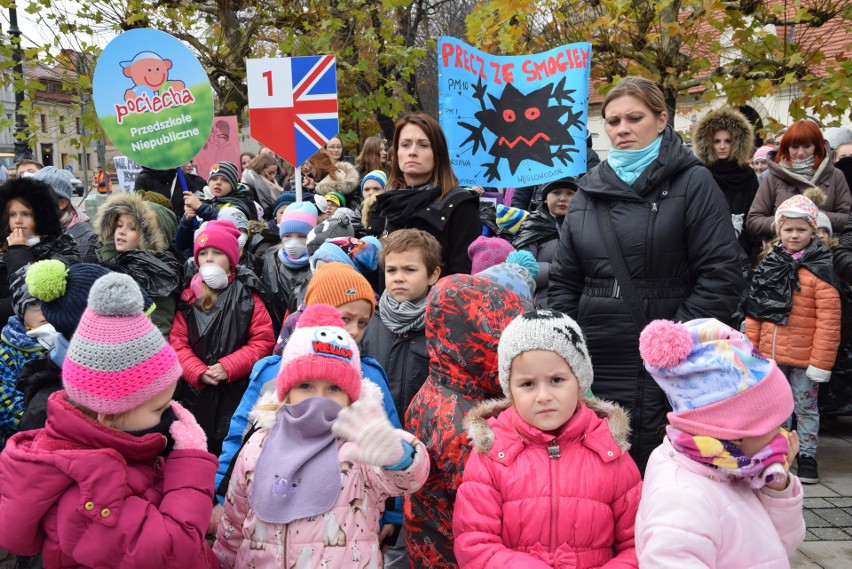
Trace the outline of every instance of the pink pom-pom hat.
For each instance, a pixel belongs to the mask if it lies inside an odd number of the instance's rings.
[[[764,435],[779,427],[793,412],[793,398],[790,385],[775,363],[758,352],[745,335],[714,319],[699,319],[680,324],[662,320],[651,322],[640,335],[640,351],[646,368],[665,393],[674,411],[666,416],[673,427],[693,435],[703,435],[725,440]]]

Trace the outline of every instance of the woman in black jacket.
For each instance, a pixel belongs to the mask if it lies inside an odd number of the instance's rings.
[[[392,165],[387,187],[388,191],[379,195],[370,212],[367,235],[384,235],[403,228],[421,229],[433,235],[442,246],[442,275],[471,272],[471,263],[467,251],[468,247],[482,232],[477,193],[459,187],[451,165],[446,140],[440,126],[431,116],[424,114],[412,114],[397,120],[392,145]]]
[[[661,443],[668,407],[665,395],[645,370],[638,350],[638,335],[646,323],[659,318],[683,321],[699,318],[731,319],[744,285],[738,261],[737,243],[725,200],[711,176],[668,125],[663,93],[650,80],[628,77],[611,90],[601,106],[607,132],[613,147],[607,159],[580,180],[580,191],[574,196],[551,273],[549,293],[550,307],[573,316],[584,330],[594,366],[596,396],[622,404],[631,414],[631,454],[642,472],[652,450]],[[622,258],[637,298],[627,300],[625,277],[615,268]]]

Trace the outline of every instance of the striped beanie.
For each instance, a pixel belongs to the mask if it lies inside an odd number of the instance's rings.
[[[317,217],[318,213],[317,209],[313,204],[306,202],[296,202],[291,205],[283,212],[279,226],[279,236],[282,237],[287,234],[294,233],[305,236],[317,225]]]
[[[158,396],[177,382],[182,372],[177,355],[143,311],[143,295],[135,281],[127,274],[111,273],[96,280],[89,293],[88,304],[68,348],[62,371],[63,386],[73,401],[94,412],[114,415],[129,411]]]
[[[529,214],[526,210],[507,206],[499,203],[496,208],[496,222],[499,228],[503,229],[514,235],[518,232],[522,223]]]
[[[386,173],[381,170],[373,170],[366,174],[360,183],[360,187],[362,191],[366,182],[370,180],[374,180],[378,182],[384,190],[386,186],[388,178]]]

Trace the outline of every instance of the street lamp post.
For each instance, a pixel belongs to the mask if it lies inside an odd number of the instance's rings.
[[[16,163],[22,160],[33,159],[33,153],[26,139],[27,133],[26,118],[22,110],[25,94],[23,88],[23,69],[21,43],[21,33],[17,21],[16,4],[12,3],[9,8],[9,16],[10,20],[9,33],[13,46],[14,77],[20,78],[15,87],[15,100],[16,126],[14,148]]]

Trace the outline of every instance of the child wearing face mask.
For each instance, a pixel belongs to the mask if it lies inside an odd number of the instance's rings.
[[[210,452],[219,455],[233,413],[242,398],[253,364],[271,353],[274,343],[271,318],[260,293],[264,288],[253,272],[239,265],[238,229],[229,221],[213,220],[195,238],[194,257],[199,269],[182,295],[170,336],[170,342],[181,361],[184,384],[180,399],[195,416],[206,433]]]
[[[305,202],[296,202],[285,209],[279,223],[279,234],[281,241],[278,246],[270,248],[263,256],[263,272],[261,279],[269,291],[272,299],[273,316],[277,324],[285,320],[288,314],[299,308],[293,292],[310,279],[312,274],[307,249],[307,235],[317,224],[317,209],[313,204]],[[275,326],[277,331],[280,326]]]
[[[92,287],[85,312],[70,343],[62,372],[63,389],[49,398],[46,428],[18,433],[9,440],[0,458],[0,548],[21,555],[41,554],[45,567],[166,567],[215,568],[220,565],[204,538],[211,510],[215,457],[206,451],[204,435],[190,413],[171,400],[181,371],[177,356],[143,312],[143,296],[137,284],[127,275],[112,273],[98,279]]]
[[[372,383],[362,379],[357,344],[345,330],[340,311],[322,304],[307,307],[283,354],[275,391],[261,398],[253,414],[260,426],[239,454],[225,500],[224,516],[219,526],[214,550],[224,567],[358,568],[382,566],[378,524],[387,498],[408,494],[418,489],[428,476],[429,461],[423,445],[412,435],[393,427],[383,412],[381,391]]]
[[[819,480],[816,458],[819,424],[818,395],[819,384],[829,381],[840,341],[841,303],[830,250],[816,235],[818,208],[807,196],[797,195],[783,202],[775,213],[776,238],[755,272],[745,305],[746,333],[750,341],[766,356],[775,360],[792,385],[801,448],[797,461],[799,481],[815,485]]]
[[[634,523],[642,486],[638,469],[628,453],[629,422],[625,412],[617,405],[587,396],[593,380],[593,368],[582,332],[574,320],[556,311],[542,310],[521,313],[503,330],[497,350],[499,381],[506,399],[483,402],[468,413],[464,423],[474,448],[465,466],[463,480],[456,497],[453,519],[454,551],[460,568],[501,567],[549,568],[638,567],[634,545]]]
[[[804,539],[803,492],[799,479],[788,471],[798,448],[798,437],[779,428],[794,408],[794,394],[776,363],[759,352],[745,335],[714,319],[702,319],[679,323],[663,320],[652,321],[641,333],[639,348],[647,370],[664,392],[672,408],[663,444],[652,452],[647,467],[635,528],[637,554],[641,567],[689,567],[790,568],[789,557]]]
[[[162,224],[155,208],[161,207],[144,200],[140,194],[122,193],[113,193],[99,209],[95,224],[96,231],[103,244],[97,253],[100,263],[112,271],[129,274],[147,293],[157,306],[150,317],[164,337],[168,338],[176,309],[183,273],[180,261],[170,247],[172,239],[171,231]],[[174,221],[172,213],[166,210],[166,214]]]

